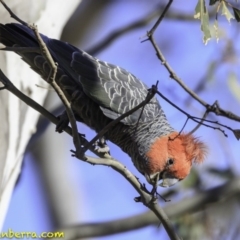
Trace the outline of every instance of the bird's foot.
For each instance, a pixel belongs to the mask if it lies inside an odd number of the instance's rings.
[[[147,194],[151,196],[148,201],[150,202],[154,202],[157,201],[156,188],[154,192],[153,189],[151,192],[147,189],[145,183],[141,183],[139,179],[140,178],[138,178],[135,176],[138,182],[140,183],[141,189],[142,190],[147,193]],[[139,197],[135,197],[134,200],[136,202],[142,202],[144,201],[140,195]]]
[[[101,137],[99,140],[94,143],[95,150],[99,153],[104,153],[110,155],[110,149],[106,142],[106,141],[105,137]]]
[[[157,185],[154,185],[152,189],[150,194],[152,195],[153,199],[155,199],[155,200],[159,198],[157,197],[159,197],[166,202],[172,201],[170,200],[165,198],[157,192]]]
[[[157,187],[155,186],[154,185],[150,193],[152,196],[153,196],[157,194]]]
[[[151,192],[148,192],[150,191],[146,188],[146,184],[145,183],[141,183],[138,177],[135,176],[135,177],[139,183],[141,187],[141,190],[145,191],[146,193],[151,194]]]
[[[159,179],[160,175],[158,174],[157,173],[155,180],[155,184],[154,182],[153,187],[150,193],[152,196],[153,200],[157,200],[158,198],[159,197],[166,202],[167,202],[171,201],[164,198],[164,197],[157,192],[157,189],[159,185],[158,184]]]
[[[69,122],[69,119],[66,111],[65,110],[62,114],[57,117],[59,120],[58,124],[56,126],[56,130],[54,131],[61,133],[62,133],[64,129],[68,126]]]

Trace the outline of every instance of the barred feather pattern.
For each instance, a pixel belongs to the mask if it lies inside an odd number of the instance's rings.
[[[105,137],[117,145],[125,152],[130,156],[134,164],[139,171],[143,173],[147,166],[149,162],[145,154],[149,151],[150,147],[155,140],[160,137],[168,134],[175,131],[171,127],[166,120],[163,114],[162,116],[157,116],[154,121],[147,122],[129,126],[124,124],[120,122],[112,128],[106,133]],[[73,108],[78,115],[81,116],[83,122],[97,132],[104,128],[111,120],[104,115],[96,103],[92,101],[83,94],[73,103]]]
[[[101,130],[110,122],[125,113],[139,104],[145,99],[148,93],[148,87],[133,75],[124,69],[114,65],[99,60],[67,43],[56,40],[50,39],[43,35],[41,35],[54,59],[58,64],[58,69],[56,79],[58,84],[72,103],[73,109],[77,116],[78,120],[84,123],[97,132]],[[140,172],[144,173],[144,170],[149,163],[146,154],[155,140],[164,135],[174,132],[174,129],[170,126],[162,109],[157,99],[154,97],[144,108],[137,111],[125,118],[106,133],[105,137],[117,145],[132,158],[134,164]],[[7,46],[33,47],[37,47],[38,44],[32,31],[26,27],[19,24],[8,24],[4,25],[0,24],[0,42]],[[39,74],[46,80],[49,76],[50,68],[44,57],[37,53],[15,52],[21,56],[23,60],[29,64],[31,68]]]
[[[163,111],[161,109],[161,115],[155,117],[153,121],[150,121],[133,125],[126,125],[120,122],[108,131],[105,135],[106,138],[117,145],[125,152],[130,156],[134,164],[139,171],[143,173],[149,163],[148,159],[145,154],[148,152],[152,144],[156,139],[160,137],[168,134],[175,131],[169,124]],[[112,121],[112,120],[105,116],[97,104],[93,101],[84,93],[80,91],[76,93],[76,86],[68,85],[66,84],[70,82],[67,76],[62,76],[59,83],[66,95],[75,91],[77,98],[73,99],[72,105],[74,110],[81,119],[81,121],[97,132],[101,130],[108,124]],[[71,99],[71,96],[68,97]],[[66,80],[63,82],[62,80]]]
[[[109,63],[101,61],[95,58],[94,61],[96,62],[97,74],[101,85],[102,85],[110,100],[108,108],[101,108],[106,116],[108,116],[111,118],[116,118],[127,112],[138,105],[143,101],[144,101],[148,93],[147,87],[144,83],[140,81],[132,74],[128,72],[124,69]],[[123,120],[122,121],[126,124],[131,125],[135,124],[139,121],[144,122],[150,121],[159,110],[159,104],[155,97],[150,102],[140,118],[141,109],[130,115]],[[109,111],[109,107],[114,110],[116,115],[114,117]],[[91,56],[84,52],[81,54]]]

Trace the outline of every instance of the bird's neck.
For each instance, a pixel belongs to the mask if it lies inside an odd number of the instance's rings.
[[[175,131],[170,125],[167,120],[164,114],[163,116],[159,116],[154,119],[154,121],[139,124],[138,126],[132,126],[131,129],[131,139],[134,141],[131,141],[131,146],[128,147],[127,151],[136,166],[140,172],[144,172],[140,169],[144,169],[148,163],[148,159],[146,155],[152,145],[156,140],[156,139],[162,137],[160,136],[165,136]]]
[[[140,125],[135,132],[136,133],[135,137],[138,145],[143,150],[142,153],[144,154],[149,151],[149,150],[151,146],[155,141],[156,139],[169,134],[175,131],[168,122],[165,116],[161,116],[154,119],[154,121],[148,122]]]

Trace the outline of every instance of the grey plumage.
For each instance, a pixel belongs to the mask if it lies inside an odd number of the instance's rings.
[[[49,50],[55,62],[59,63],[56,81],[65,93],[69,100],[72,100],[72,107],[76,114],[78,120],[84,123],[97,132],[98,132],[111,121],[141,103],[146,97],[148,90],[146,85],[133,75],[122,68],[99,60],[67,43],[52,39],[45,36],[41,35]],[[143,112],[140,118],[141,109],[128,116],[106,133],[105,137],[119,146],[124,151],[129,154],[139,171],[144,173],[143,169],[148,166],[148,160],[145,154],[149,149],[151,145],[157,138],[175,131],[169,124],[163,111],[157,99],[154,97],[144,108]],[[24,47],[39,47],[32,30],[20,24],[8,24],[4,25],[0,24],[0,42],[9,47],[15,46]],[[44,57],[37,53],[15,52],[21,56],[23,60],[29,64],[31,68],[39,74],[46,80],[49,74],[50,69]],[[138,128],[136,132],[136,124],[139,118]]]

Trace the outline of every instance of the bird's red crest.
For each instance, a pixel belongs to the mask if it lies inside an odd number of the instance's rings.
[[[195,137],[191,134],[180,134],[178,137],[180,138],[185,148],[187,159],[187,160],[192,161],[196,163],[201,163],[205,159],[207,152],[207,148],[205,144],[197,138]]]
[[[174,175],[179,179],[184,179],[189,173],[193,162],[198,163],[202,162],[205,157],[207,152],[207,148],[204,143],[190,134],[180,134],[176,132],[171,133],[171,134],[158,138],[153,144],[147,155],[150,161],[146,172],[150,173],[150,174],[166,170],[170,172]],[[167,161],[170,159],[173,159],[174,164],[170,166],[167,165]]]

